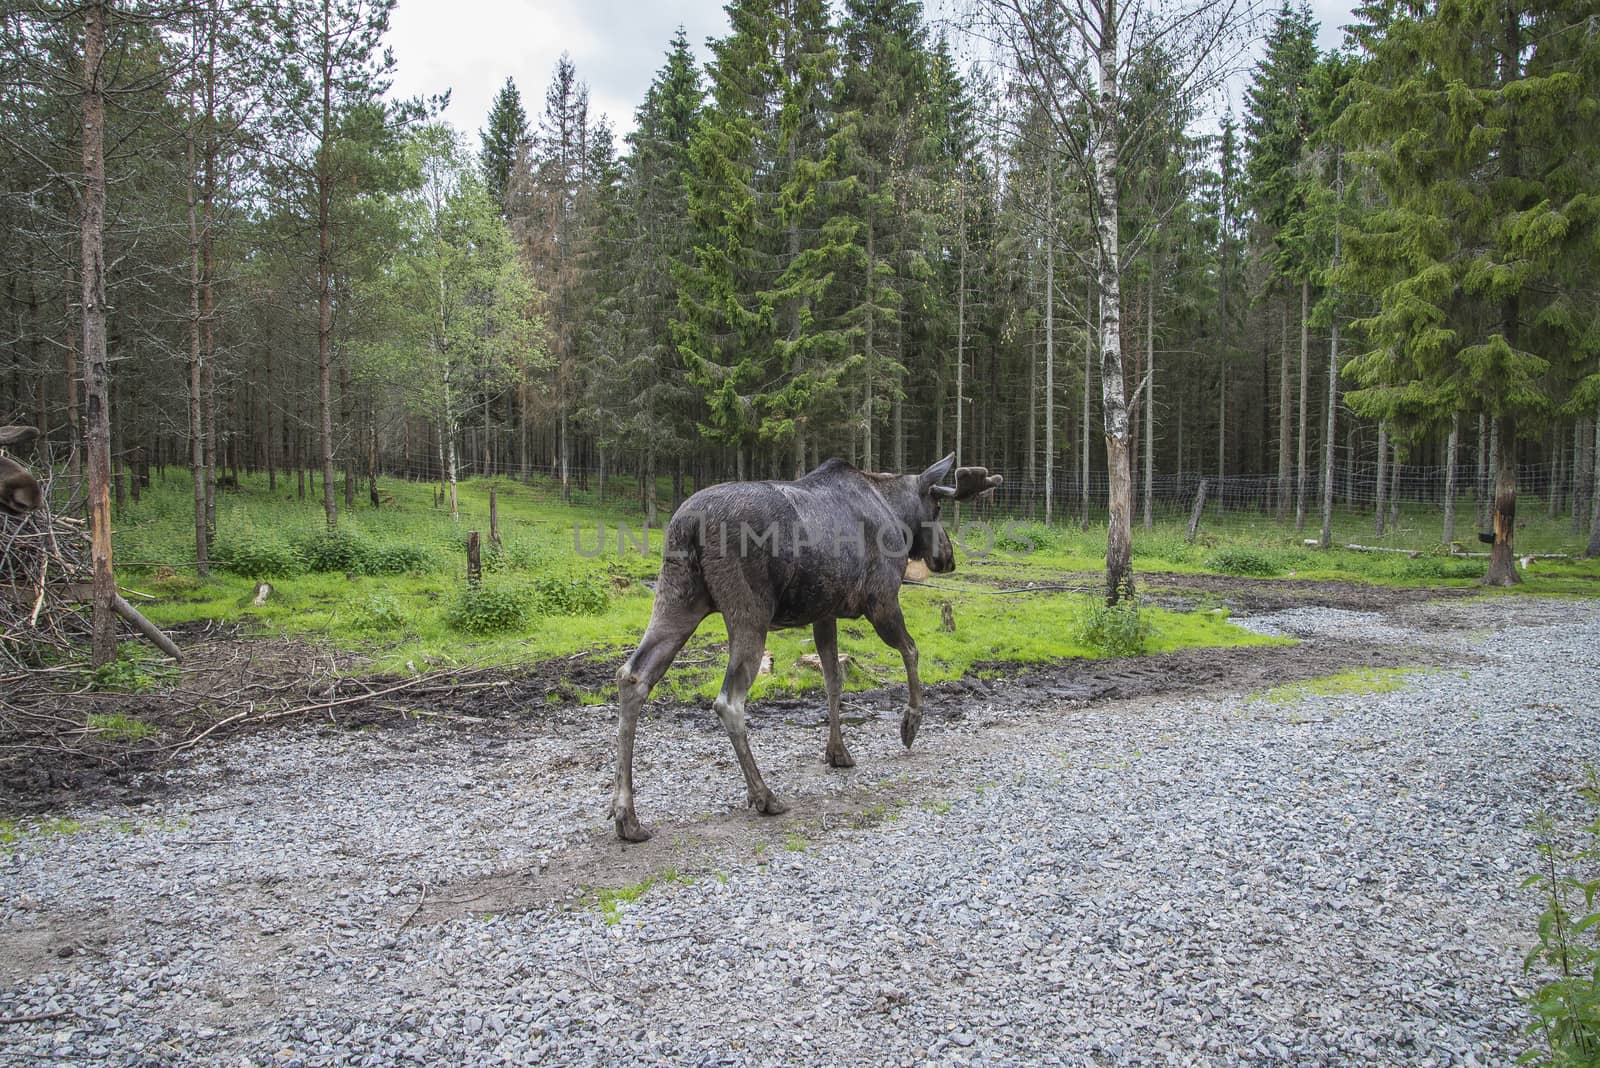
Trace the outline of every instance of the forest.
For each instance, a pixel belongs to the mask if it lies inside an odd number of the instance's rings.
[[[1328,538],[1333,508],[1371,509],[1378,533],[1402,493],[1442,505],[1444,544],[1475,525],[1494,542],[1488,580],[1511,583],[1517,486],[1600,550],[1600,345],[1595,264],[1600,252],[1600,37],[1584,0],[1364,3],[1335,51],[1320,52],[1309,7],[1106,0],[1090,5],[981,0],[939,26],[912,0],[733,0],[703,67],[680,30],[624,134],[590,107],[583,73],[566,57],[550,72],[513,72],[477,131],[441,123],[442,99],[395,99],[385,38],[394,0],[7,2],[0,25],[1,417],[42,430],[34,461],[60,510],[85,513],[109,584],[115,511],[172,468],[193,472],[194,565],[206,575],[221,494],[248,477],[321,504],[326,523],[382,502],[381,479],[437,481],[439,506],[455,509],[458,480],[494,474],[634,501],[650,520],[711,480],[794,477],[830,455],[868,469],[915,470],[948,451],[1006,474],[1000,506],[1050,523],[1106,521],[1109,598],[1132,594],[1130,530],[1163,509],[1186,512],[1205,479],[1215,508],[1253,509]]]

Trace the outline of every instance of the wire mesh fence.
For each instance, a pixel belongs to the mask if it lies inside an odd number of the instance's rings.
[[[1320,516],[1324,492],[1322,470],[1308,471],[1303,483],[1292,474],[1284,481],[1275,474],[1209,474],[1194,472],[1157,474],[1147,482],[1136,473],[1133,484],[1134,518],[1141,521],[1147,506],[1153,521],[1187,520],[1203,482],[1206,488],[1205,514],[1294,518],[1300,501],[1308,518]],[[587,466],[567,468],[564,485],[560,466],[552,464],[493,464],[480,459],[458,467],[457,478],[498,478],[517,483],[522,493],[541,503],[613,507],[625,511],[644,510],[650,500],[646,482],[637,471]],[[995,515],[1042,521],[1060,521],[1105,520],[1110,482],[1105,470],[1091,470],[1086,480],[1077,468],[1055,478],[1047,498],[1045,481],[1008,474],[1005,482],[968,507],[977,515]],[[1380,500],[1388,507],[1443,510],[1452,483],[1444,466],[1385,465],[1382,470],[1370,461],[1338,465],[1333,474],[1333,504],[1341,514],[1374,512]],[[1559,464],[1543,463],[1518,467],[1519,508],[1525,515],[1537,508],[1552,514],[1587,517],[1591,488]],[[1453,490],[1459,526],[1468,529],[1480,505],[1493,499],[1493,474],[1480,475],[1474,463],[1456,466]],[[685,473],[675,490],[670,475],[657,476],[653,503],[667,513],[695,489],[724,479]],[[386,463],[383,477],[397,477],[423,483],[443,481],[437,462]]]

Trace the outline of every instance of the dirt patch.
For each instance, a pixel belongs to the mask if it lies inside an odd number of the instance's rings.
[[[954,788],[943,769],[915,747],[897,761],[897,778],[830,791],[829,772],[819,764],[800,768],[801,788],[785,796],[792,809],[782,816],[761,819],[742,809],[682,822],[653,824],[654,839],[644,848],[620,843],[607,830],[568,844],[558,865],[487,875],[440,887],[421,900],[410,922],[426,925],[462,916],[511,913],[554,904],[592,902],[596,888],[636,887],[647,879],[706,878],[761,857],[821,845],[832,833],[892,820],[908,805],[939,805]],[[1443,663],[1445,654],[1427,647],[1400,647],[1365,642],[1307,643],[1295,646],[1187,650],[1145,657],[1103,661],[1075,661],[1021,670],[1004,663],[980,665],[981,670],[1010,672],[995,678],[973,676],[927,688],[924,722],[932,724],[985,716],[981,746],[1014,745],[1009,722],[1044,708],[1071,709],[1106,702],[1194,694],[1247,693],[1360,667],[1415,667]],[[745,712],[752,723],[822,730],[826,723],[820,694],[815,697],[752,700]],[[862,720],[888,719],[906,698],[904,686],[850,694],[850,711],[863,712]],[[651,713],[720,734],[721,724],[703,708],[672,703]]]
[[[578,716],[581,698],[613,686],[622,652],[581,653],[516,669],[446,671],[411,677],[362,676],[362,658],[299,641],[246,637],[238,631],[197,624],[181,630],[186,657],[175,678],[164,677],[140,693],[93,692],[78,675],[45,671],[16,677],[0,710],[0,812],[32,813],[104,799],[134,804],[164,789],[160,770],[180,760],[198,744],[250,731],[324,722],[335,728],[409,728],[424,720],[484,733],[524,730],[530,722],[566,722]],[[1043,666],[985,662],[963,679],[932,685],[928,692],[928,715],[958,717],[973,698],[1077,703],[1199,690],[1215,685],[1271,685],[1355,663],[1382,665],[1417,662],[1411,653],[1355,643],[1338,648],[1195,650],[1126,660],[1065,662]],[[1150,572],[1140,576],[1149,599],[1179,609],[1215,603],[1250,612],[1307,604],[1373,611],[1425,610],[1430,603],[1476,594],[1472,589],[1370,587],[1361,584]],[[753,701],[749,714],[753,721],[819,721],[818,696]],[[680,703],[661,690],[652,702],[652,715],[687,718],[709,730],[721,729],[700,703]],[[904,702],[904,682],[846,696],[854,710]],[[150,734],[129,738],[115,728],[117,721],[131,721]],[[1098,575],[1062,575],[1060,583],[1092,587]]]

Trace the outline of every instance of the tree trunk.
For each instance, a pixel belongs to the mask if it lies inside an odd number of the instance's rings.
[[[1320,544],[1323,549],[1331,547],[1331,522],[1334,494],[1336,422],[1339,372],[1339,312],[1336,293],[1330,324],[1329,376],[1326,413],[1322,514]],[[1335,150],[1335,199],[1338,206],[1343,204],[1343,184],[1342,155],[1336,145]],[[1341,232],[1336,218],[1334,228],[1333,266],[1336,273],[1341,264],[1342,254]]]
[[[1591,558],[1600,556],[1600,407],[1597,408],[1594,424],[1593,460],[1591,465],[1592,477],[1590,496],[1589,539],[1584,555]]]
[[[967,244],[965,202],[965,181],[963,177],[959,188],[958,203],[959,248],[958,259],[958,311],[956,371],[955,435],[954,449],[957,465],[961,463],[963,443],[965,397],[964,392],[966,293],[966,266]],[[959,517],[959,505],[956,512]]]
[[[1080,524],[1083,530],[1088,530],[1090,499],[1089,481],[1090,469],[1091,378],[1094,344],[1098,325],[1094,318],[1094,286],[1098,271],[1099,255],[1097,250],[1096,257],[1097,271],[1090,277],[1086,286],[1085,321],[1085,341],[1083,373],[1080,461]]]
[[[106,283],[103,239],[106,197],[106,177],[103,147],[105,112],[104,57],[109,7],[105,0],[88,0],[85,6],[83,86],[81,105],[81,155],[83,170],[80,225],[80,258],[83,372],[86,407],[87,483],[91,538],[92,586],[92,664],[97,667],[112,662],[117,656],[114,603],[117,595],[112,560],[110,477],[110,423],[106,334]]]
[[[1275,512],[1277,520],[1283,522],[1287,517],[1290,477],[1291,422],[1293,410],[1290,388],[1290,376],[1288,306],[1286,300],[1281,310],[1281,353],[1279,383],[1278,466],[1275,493]]]
[[[1486,415],[1479,413],[1477,430],[1475,499],[1477,520],[1476,529],[1483,532],[1488,526],[1488,503],[1487,472],[1489,467],[1490,438]]]
[[[200,284],[201,270],[200,232],[198,218],[198,200],[195,179],[197,160],[192,131],[187,146],[189,170],[187,185],[190,266],[189,291],[189,366],[188,370],[190,457],[193,487],[195,547],[198,575],[203,578],[209,576],[209,526],[207,520],[207,483],[203,413],[203,352],[201,338]]]
[[[1590,428],[1586,419],[1574,419],[1574,462],[1571,501],[1572,530],[1574,534],[1582,534],[1582,524],[1589,501],[1589,490],[1595,456],[1589,446]]]
[[[1151,531],[1153,526],[1152,509],[1154,394],[1154,308],[1157,285],[1156,261],[1152,259],[1152,281],[1147,291],[1146,314],[1147,325],[1145,375],[1142,385],[1144,392],[1143,527],[1146,532]]]
[[[1375,494],[1376,498],[1375,519],[1375,535],[1380,538],[1384,536],[1386,527],[1386,500],[1385,496],[1387,488],[1386,469],[1389,449],[1387,428],[1385,424],[1380,424],[1378,439],[1378,452]]]
[[[1107,604],[1114,606],[1124,598],[1131,599],[1135,591],[1131,559],[1131,486],[1129,417],[1122,361],[1119,225],[1117,80],[1119,65],[1117,0],[1102,0],[1101,36],[1095,51],[1098,98],[1094,109],[1096,124],[1093,167],[1098,229],[1100,316],[1100,359],[1109,487],[1106,568]]]
[[[1493,540],[1489,569],[1483,581],[1486,586],[1510,586],[1520,583],[1514,553],[1516,499],[1517,453],[1514,418],[1501,414],[1495,421],[1498,455],[1496,467],[1495,496],[1493,520]]]
[[[1455,411],[1452,415],[1451,429],[1447,440],[1446,461],[1446,477],[1442,541],[1445,546],[1449,546],[1455,539],[1455,519],[1457,487],[1456,482],[1456,467],[1458,454],[1460,413]]]
[[[1306,517],[1307,459],[1309,368],[1309,280],[1303,280],[1301,290],[1301,312],[1297,454],[1296,465],[1296,532],[1303,532]]]
[[[318,331],[317,335],[320,445],[323,480],[323,503],[326,523],[329,531],[337,527],[337,507],[334,494],[334,459],[332,425],[331,341],[332,327],[332,288],[331,205],[333,177],[330,170],[330,156],[333,131],[331,34],[324,31],[321,78],[322,94],[321,121],[316,178],[318,205]]]
[[[1054,171],[1052,159],[1047,169],[1047,209],[1045,235],[1046,272],[1045,285],[1045,324],[1044,451],[1044,521],[1047,525],[1054,521],[1054,460],[1055,456],[1054,371]],[[1034,442],[1030,428],[1030,463]]]
[[[1401,455],[1398,438],[1391,438],[1391,449],[1388,492],[1389,510],[1389,528],[1398,534],[1400,527],[1399,472]]]

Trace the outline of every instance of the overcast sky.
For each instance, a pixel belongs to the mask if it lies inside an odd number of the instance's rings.
[[[562,51],[569,53],[579,76],[590,88],[591,114],[606,113],[620,135],[632,128],[634,112],[656,72],[661,68],[674,31],[682,24],[703,65],[707,57],[706,38],[726,35],[728,23],[722,0],[398,0],[388,40],[398,60],[394,93],[403,96],[451,91],[451,103],[444,117],[475,140],[494,97],[508,75],[516,80],[532,127],[536,127],[551,74]],[[1340,26],[1350,20],[1350,0],[1312,0],[1313,11],[1321,23],[1320,44],[1325,50],[1340,42]],[[932,15],[949,9],[945,1],[925,4]]]

